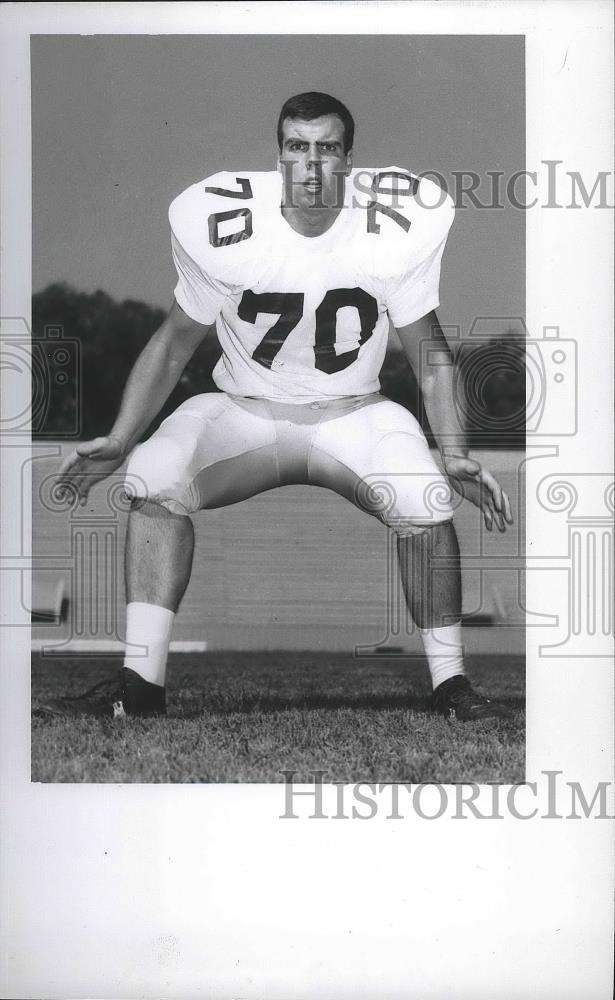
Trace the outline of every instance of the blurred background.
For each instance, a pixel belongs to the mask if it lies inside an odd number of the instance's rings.
[[[468,339],[477,317],[494,317],[492,334],[485,324],[465,366],[472,368],[476,403],[468,408],[474,444],[523,447],[523,343],[513,332],[525,308],[525,214],[507,202],[504,182],[524,166],[524,52],[522,36],[231,36],[39,36],[32,39],[33,249],[33,335],[43,337],[45,325],[58,326],[81,344],[83,388],[82,435],[104,433],[117,406],[127,370],[172,300],[175,277],[171,260],[167,210],[172,199],[189,184],[219,169],[273,169],[277,152],[275,129],[280,106],[289,95],[312,88],[330,92],[348,104],[356,121],[355,158],[356,166],[401,166],[418,173],[432,171],[443,178],[458,207],[444,260],[439,320],[452,329],[454,343]],[[414,383],[393,336],[382,379],[385,393],[416,411],[419,406]],[[197,354],[165,412],[189,395],[213,388],[209,376],[218,348],[210,342]],[[47,427],[62,433],[62,407],[70,405],[70,388],[54,396]],[[481,354],[485,356],[485,376],[475,377]],[[503,364],[488,365],[495,349]]]
[[[172,301],[174,283],[167,212],[171,200],[188,185],[220,169],[273,169],[277,152],[275,129],[280,106],[292,94],[311,89],[329,91],[348,105],[356,121],[355,166],[397,166],[442,177],[458,208],[444,258],[439,315],[458,356],[460,376],[458,399],[466,414],[472,447],[489,450],[487,464],[507,482],[518,513],[523,500],[525,248],[524,214],[504,198],[506,179],[525,166],[524,48],[522,36],[44,36],[32,37],[33,245],[32,333],[47,385],[33,419],[35,440],[34,552],[43,560],[35,576],[34,611],[41,636],[76,631],[67,608],[76,608],[75,533],[91,546],[74,514],[50,503],[45,485],[64,451],[76,441],[109,431],[129,369]],[[386,531],[339,499],[318,489],[288,488],[197,519],[199,561],[176,628],[179,637],[222,645],[349,646],[388,635],[390,554]],[[477,566],[465,570],[467,615],[520,626],[519,559],[523,555],[520,526],[504,539],[490,536],[488,553],[504,559],[498,585]],[[429,435],[417,387],[393,333],[381,378],[384,393],[416,413]],[[82,636],[110,641],[100,603],[113,602],[114,636],[122,638],[122,568],[116,559],[117,591],[112,599],[99,581],[94,597],[81,596]],[[213,337],[199,349],[158,419],[195,393],[216,390],[210,378],[219,347]],[[89,532],[101,539],[112,523],[111,544],[120,551],[125,513],[111,509],[103,489],[92,496]],[[457,516],[464,555],[477,559],[486,551],[479,517],[463,506]],[[56,616],[60,580],[65,583],[63,624]],[[323,523],[328,537],[321,555],[315,555]],[[494,198],[494,177],[503,177],[500,195]],[[470,171],[479,179],[471,195]]]

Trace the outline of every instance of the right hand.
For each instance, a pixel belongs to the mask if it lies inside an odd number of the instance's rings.
[[[117,438],[109,436],[99,437],[79,445],[62,463],[58,473],[56,485],[59,495],[63,492],[77,496],[81,505],[85,504],[92,486],[104,479],[121,466],[126,456],[126,450],[122,442]]]

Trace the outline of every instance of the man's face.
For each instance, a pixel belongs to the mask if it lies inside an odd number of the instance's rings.
[[[352,151],[344,152],[344,126],[338,115],[326,115],[310,121],[298,119],[286,119],[283,123],[283,142],[278,164],[285,180],[285,203],[301,207],[341,207],[343,202],[344,180],[352,169]]]

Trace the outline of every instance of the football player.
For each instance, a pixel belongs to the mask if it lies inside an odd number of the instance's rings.
[[[126,483],[134,498],[126,538],[127,650],[119,681],[104,682],[77,698],[56,699],[44,708],[52,714],[153,715],[165,713],[165,671],[173,621],[190,578],[194,539],[192,516],[198,511],[231,504],[277,486],[305,483],[330,488],[396,532],[402,582],[409,609],[420,631],[432,678],[434,709],[447,717],[467,721],[505,714],[505,709],[474,691],[464,673],[461,633],[461,591],[458,544],[452,521],[451,487],[481,509],[487,529],[513,523],[510,502],[494,476],[469,456],[453,400],[451,353],[436,316],[442,255],[454,213],[452,200],[434,183],[395,166],[366,169],[353,168],[354,120],[345,105],[327,94],[309,92],[287,100],[278,118],[278,169],[270,172],[231,171],[218,173],[187,188],[170,206],[172,251],[178,279],[172,308],[137,360],[126,385],[120,411],[109,435],[80,445],[60,467],[59,483],[85,501],[91,487],[129,459]],[[390,319],[420,383],[428,418],[440,449],[442,470],[435,464],[417,420],[405,409],[380,395],[379,373],[387,346]],[[219,393],[197,395],[181,405],[144,444],[134,447],[180,378],[186,364],[214,323],[223,353],[213,373]],[[147,648],[146,656],[131,653],[134,646]]]

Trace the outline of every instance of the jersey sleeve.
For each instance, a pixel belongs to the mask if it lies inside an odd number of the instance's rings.
[[[399,328],[414,322],[440,305],[439,290],[442,259],[449,232],[454,218],[454,205],[452,199],[431,181],[424,178],[420,181],[419,194],[410,212],[411,226],[409,233],[412,249],[405,261],[402,271],[390,276],[386,284],[386,298],[389,315],[394,326]],[[402,260],[406,255],[399,253]]]
[[[396,328],[402,327],[414,322],[439,306],[439,290],[441,263],[446,241],[446,237],[434,250],[419,263],[409,269],[399,278],[390,280],[387,285],[387,307],[391,320]]]
[[[218,279],[211,276],[197,264],[184,248],[176,235],[172,231],[172,255],[178,278],[174,293],[176,300],[185,313],[198,323],[210,326],[216,319],[230,290]]]
[[[175,289],[175,298],[182,309],[194,320],[204,325],[211,325],[220,313],[225,300],[232,292],[231,274],[228,267],[221,266],[221,260],[213,256],[208,234],[208,220],[215,207],[212,203],[213,196],[206,191],[210,178],[189,187],[174,199],[169,208],[172,256],[178,279]],[[212,181],[216,180],[219,175],[214,175]]]

